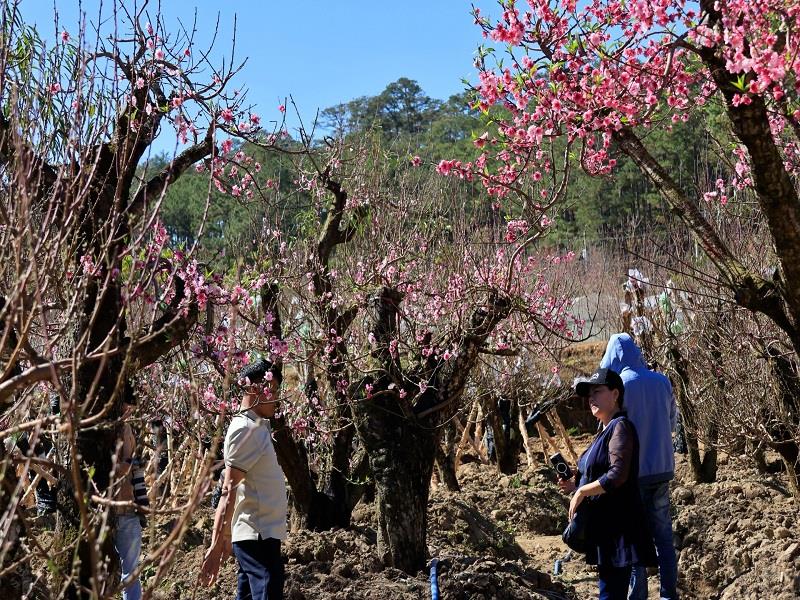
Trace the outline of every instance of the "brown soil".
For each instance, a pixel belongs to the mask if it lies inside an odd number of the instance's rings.
[[[733,456],[721,466],[716,483],[703,485],[691,485],[688,481],[688,467],[683,460],[678,466],[678,485],[673,487],[672,498],[676,514],[674,527],[679,555],[679,570],[682,586],[688,597],[722,599],[754,599],[786,600],[800,598],[800,530],[798,501],[790,497],[784,477],[759,474],[748,460]]]
[[[558,491],[548,471],[508,477],[498,476],[492,467],[470,462],[459,470],[462,492],[452,493],[440,487],[432,491],[429,507],[429,554],[439,559],[439,584],[442,598],[515,600],[576,598],[571,591],[542,570],[534,568],[530,559],[515,541],[515,534],[553,533],[561,530],[565,521],[566,500]],[[354,512],[352,529],[317,533],[305,532],[290,535],[285,545],[287,564],[286,598],[291,599],[310,598],[396,600],[430,598],[430,584],[427,572],[411,577],[397,570],[383,567],[376,552],[375,513],[373,505],[359,505]],[[169,577],[165,578],[154,598],[189,598],[205,546],[210,541],[211,513],[207,508],[188,535]],[[218,583],[209,590],[199,589],[195,597],[202,600],[231,596],[235,587],[236,568],[231,560],[223,569]]]
[[[462,491],[453,494],[440,486],[431,492],[429,519],[429,552],[440,560],[440,587],[443,598],[474,599],[571,598],[580,599],[596,597],[596,573],[577,556],[563,562],[561,576],[552,576],[554,562],[568,555],[559,535],[566,518],[566,499],[558,492],[549,469],[542,468],[510,477],[497,474],[492,467],[470,462],[459,469]],[[788,495],[781,476],[762,476],[744,459],[722,459],[718,483],[701,485],[691,483],[685,459],[678,457],[677,475],[672,492],[680,570],[680,587],[683,599],[792,599],[800,597],[800,531],[797,505]],[[360,505],[355,512],[353,530],[292,534],[287,543],[287,598],[376,599],[406,600],[431,597],[427,572],[414,577],[382,566],[375,551],[374,507]],[[162,581],[156,598],[184,598],[190,595],[210,526],[210,513],[206,513],[185,542],[169,577]],[[207,599],[231,596],[236,582],[233,562],[226,564],[220,583],[210,590],[198,590],[196,598]],[[658,579],[655,574],[649,578],[650,597],[657,597]]]
[[[562,350],[560,357],[561,373],[562,377],[565,381],[570,378],[578,376],[591,374],[597,367],[605,352],[607,343],[604,341],[591,341],[573,344]]]
[[[722,458],[717,482],[710,484],[693,484],[685,458],[678,455],[676,477],[672,487],[675,538],[679,562],[679,592],[684,600],[785,600],[800,598],[800,525],[798,521],[798,502],[790,497],[783,477],[760,475],[750,462],[740,458]],[[551,573],[555,560],[564,558],[568,551],[559,536],[535,536],[521,535],[515,540],[530,558],[532,566]],[[596,597],[596,573],[578,557],[562,563],[563,573],[558,579],[573,590],[579,599]],[[649,597],[658,599],[658,575],[653,573],[648,579]]]

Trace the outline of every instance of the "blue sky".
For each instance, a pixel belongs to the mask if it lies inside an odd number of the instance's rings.
[[[237,15],[236,58],[249,60],[236,81],[249,90],[248,97],[266,121],[279,119],[278,107],[289,95],[293,97],[304,120],[312,121],[315,111],[364,95],[377,95],[389,83],[401,77],[416,79],[429,96],[442,99],[463,90],[462,78],[476,80],[473,58],[476,47],[483,41],[479,28],[473,24],[468,0],[405,0],[401,2],[385,2],[373,0],[294,0],[229,0],[225,2],[206,0],[161,0],[161,10],[168,30],[176,30],[179,18],[189,27],[196,7],[200,46],[209,39],[219,14],[220,31],[215,47],[217,57],[229,56],[234,22]],[[54,5],[59,14],[60,28],[73,32],[78,31],[79,13],[77,0],[22,0],[21,7],[24,20],[36,24],[43,37],[52,38]],[[82,7],[88,22],[97,22],[99,0],[83,0]],[[485,10],[496,16],[500,10],[489,2],[476,2]],[[104,15],[110,15],[111,0],[105,0]],[[155,13],[159,3],[153,0],[147,9]],[[126,0],[123,4],[132,9],[138,3]]]

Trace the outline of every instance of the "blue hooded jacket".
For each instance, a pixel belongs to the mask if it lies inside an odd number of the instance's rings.
[[[666,376],[648,369],[639,348],[628,334],[623,333],[612,335],[608,343],[605,354],[600,364],[600,368],[609,368],[620,374],[624,384],[624,408],[637,431],[640,443],[639,483],[656,483],[671,480],[674,476],[674,459],[672,433],[675,429],[677,417],[677,410],[670,381]]]

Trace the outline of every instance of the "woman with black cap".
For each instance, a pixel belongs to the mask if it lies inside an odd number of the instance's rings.
[[[648,534],[638,486],[639,444],[635,428],[623,410],[624,386],[619,374],[609,369],[600,369],[587,380],[576,384],[577,394],[588,399],[591,411],[603,427],[580,459],[575,479],[558,481],[562,491],[574,493],[569,506],[569,517],[571,521],[579,510],[584,511],[587,542],[586,562],[598,567],[600,600],[626,600],[633,565],[655,566],[655,549]]]

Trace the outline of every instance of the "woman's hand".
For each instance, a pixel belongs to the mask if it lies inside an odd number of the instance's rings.
[[[569,511],[569,520],[571,521],[574,517],[579,506],[585,497],[582,487],[577,489],[570,502]]]
[[[576,490],[576,486],[575,482],[573,478],[563,479],[559,478],[557,482],[560,489],[563,493],[569,494]]]

